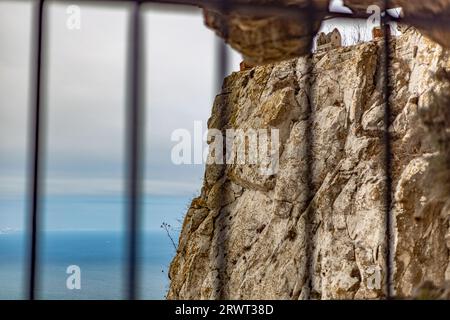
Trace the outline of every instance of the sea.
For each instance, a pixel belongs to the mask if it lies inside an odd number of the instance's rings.
[[[49,199],[46,204],[44,229],[40,231],[41,239],[38,252],[37,287],[37,299],[126,299],[126,268],[127,256],[123,212],[123,201],[113,198],[62,197]],[[146,199],[142,229],[140,233],[138,266],[139,270],[138,293],[139,299],[164,299],[169,286],[168,271],[169,265],[176,252],[175,246],[178,240],[182,220],[190,197],[152,197]],[[0,299],[26,299],[28,255],[28,236],[24,231],[0,229]],[[0,222],[14,222],[14,217],[23,211],[23,201],[0,199]],[[67,287],[67,279],[73,274],[70,265],[80,269],[80,289]],[[172,238],[160,226],[164,222],[170,223],[169,233]],[[101,227],[114,229],[105,230]]]
[[[124,233],[116,231],[55,231],[44,233],[39,257],[38,280],[38,299],[88,299],[125,299],[126,262]],[[139,299],[164,299],[168,289],[168,266],[175,253],[173,245],[165,232],[155,231],[147,231],[142,233],[140,242],[141,252],[138,266],[140,271],[139,292]],[[0,299],[25,299],[26,285],[26,236],[22,233],[0,234]],[[67,268],[74,265],[80,268],[80,289],[67,286],[67,280],[74,272]]]

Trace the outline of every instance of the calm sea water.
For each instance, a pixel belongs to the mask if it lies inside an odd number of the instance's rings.
[[[120,196],[108,195],[103,196],[68,195],[66,196],[46,196],[41,230],[46,230],[40,248],[38,265],[39,291],[38,297],[42,299],[122,299],[125,285],[123,281],[125,273],[124,232],[98,231],[100,230],[123,230],[124,201]],[[179,220],[183,218],[190,196],[149,196],[144,199],[144,208],[142,226],[142,230],[153,230],[142,232],[140,266],[141,273],[140,290],[140,297],[144,299],[164,299],[168,285],[168,266],[175,253],[175,249],[166,234],[159,227],[163,221],[175,226],[171,233],[176,242],[178,236]],[[23,233],[0,234],[0,299],[19,299],[25,297],[24,291],[26,264],[26,240]],[[23,197],[0,197],[0,228],[23,229],[26,223],[24,201]],[[67,269],[71,264],[81,267],[81,290],[70,290],[66,289]],[[97,230],[97,231],[51,231],[47,230]]]
[[[120,232],[103,232],[86,231],[82,232],[47,232],[44,236],[41,250],[38,275],[40,280],[38,298],[43,299],[120,299],[124,298],[123,292],[124,284],[124,270],[126,258],[124,254],[124,235]],[[164,299],[168,286],[168,267],[175,251],[168,237],[162,232],[143,232],[141,244],[142,251],[139,264],[141,269],[140,297],[144,299]],[[24,298],[24,294],[25,246],[25,239],[23,234],[0,234],[0,299],[17,299]],[[69,290],[66,286],[66,280],[68,276],[66,270],[69,265],[78,265],[81,269],[81,290]]]

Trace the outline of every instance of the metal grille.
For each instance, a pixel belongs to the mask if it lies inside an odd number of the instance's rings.
[[[184,4],[200,6],[206,5],[225,11],[238,8],[243,12],[261,12],[267,14],[268,11],[289,16],[299,15],[300,10],[309,10],[309,29],[312,34],[314,18],[318,11],[310,0],[306,8],[288,8],[271,4],[254,5],[223,0],[197,0],[151,0],[145,1],[119,0],[123,2],[132,2],[128,51],[128,84],[127,91],[128,101],[126,118],[127,175],[126,188],[127,210],[127,272],[126,298],[137,299],[137,287],[139,276],[137,257],[139,250],[139,227],[141,220],[142,158],[143,150],[143,134],[144,130],[142,120],[145,111],[140,100],[142,85],[141,81],[143,37],[141,13],[143,3]],[[28,289],[28,299],[35,299],[37,283],[37,254],[40,243],[40,227],[42,206],[41,187],[44,180],[42,166],[44,150],[43,145],[43,134],[45,130],[44,111],[42,101],[42,66],[45,13],[45,0],[38,0],[35,7],[33,45],[34,49],[33,74],[33,106],[30,111],[29,162],[28,186],[29,218],[28,234],[29,238]],[[384,95],[385,106],[384,121],[384,147],[386,246],[386,298],[392,298],[392,257],[390,244],[392,236],[391,208],[392,176],[392,162],[391,139],[388,129],[391,121],[391,108],[389,100],[391,93],[389,73],[390,65],[390,55],[388,22],[396,19],[386,14],[382,22],[385,28],[384,49],[384,72],[385,76]],[[308,124],[306,141],[307,147],[307,171],[308,199],[312,199],[313,158],[311,152],[313,141],[312,131],[313,107],[308,106]],[[307,216],[307,243],[306,260],[308,273],[307,278],[310,288],[313,274],[311,269],[312,263],[312,231],[310,227],[314,211],[309,210]],[[221,83],[227,72],[228,59],[225,44],[221,43],[218,52],[217,63],[218,75],[217,82]],[[334,17],[356,17],[356,15],[333,13]],[[385,8],[389,7],[389,2],[385,0]],[[309,71],[313,67],[311,63]]]

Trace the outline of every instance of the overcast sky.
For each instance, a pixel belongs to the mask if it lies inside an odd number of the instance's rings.
[[[120,195],[122,191],[124,170],[124,126],[127,30],[128,12],[125,6],[103,6],[81,5],[81,30],[70,30],[67,26],[67,4],[49,3],[46,12],[47,25],[45,58],[45,107],[47,111],[46,178],[46,195],[75,196]],[[177,128],[193,129],[194,121],[203,121],[205,130],[214,95],[214,63],[215,35],[204,27],[200,10],[187,14],[157,10],[145,10],[146,48],[146,73],[145,104],[147,111],[145,193],[155,195],[192,196],[201,188],[203,165],[177,166],[170,161],[170,152],[175,143],[170,140],[171,134]],[[2,2],[0,7],[0,122],[0,200],[4,202],[11,198],[22,198],[24,193],[25,155],[26,147],[30,46],[30,20],[31,8],[26,1]],[[12,212],[0,205],[0,229],[10,225]],[[232,53],[232,68],[236,69],[240,58],[236,53]]]
[[[94,176],[99,179],[120,179],[123,163],[123,137],[127,12],[124,8],[81,6],[81,30],[69,30],[66,26],[68,16],[66,4],[51,4],[47,11],[48,26],[46,58],[46,107],[48,111],[47,160],[48,178],[55,181],[69,178],[76,181],[68,182],[66,192],[79,192],[80,179]],[[200,12],[193,14],[158,12],[146,12],[147,76],[146,82],[147,132],[148,149],[147,162],[149,193],[165,193],[192,192],[199,183],[195,179],[202,168],[184,168],[172,166],[170,159],[170,133],[177,128],[192,128],[194,120],[206,120],[209,115],[213,97],[214,69],[214,35],[203,26]],[[29,48],[30,10],[26,3],[2,3],[0,13],[0,40],[2,44],[0,63],[1,140],[0,145],[2,179],[14,180],[23,170],[23,155],[25,143]],[[94,184],[90,193],[96,188],[111,188],[111,184],[103,186]],[[13,191],[17,186],[2,184],[2,190],[9,188]],[[59,186],[54,190],[49,184],[49,191],[62,192]],[[155,187],[159,181],[163,185]]]

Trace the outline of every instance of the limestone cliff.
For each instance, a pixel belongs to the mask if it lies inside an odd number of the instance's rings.
[[[320,299],[352,299],[381,298],[385,295],[386,265],[385,259],[386,241],[384,197],[385,179],[383,163],[383,41],[336,49],[315,55],[257,67],[251,70],[234,73],[225,79],[222,92],[216,98],[209,123],[209,128],[279,128],[280,150],[279,170],[274,175],[261,175],[256,165],[207,165],[201,196],[193,200],[184,221],[176,255],[171,264],[169,299],[214,299],[219,298],[242,299],[302,299],[306,297]],[[392,241],[394,294],[399,297],[410,297],[417,286],[429,279],[437,286],[450,279],[449,255],[450,241],[450,52],[411,29],[391,42],[392,116],[393,186],[392,199],[393,237]],[[307,168],[311,169],[311,185],[308,189]],[[306,224],[307,211],[313,218]],[[307,164],[308,154],[312,157],[312,163]]]

